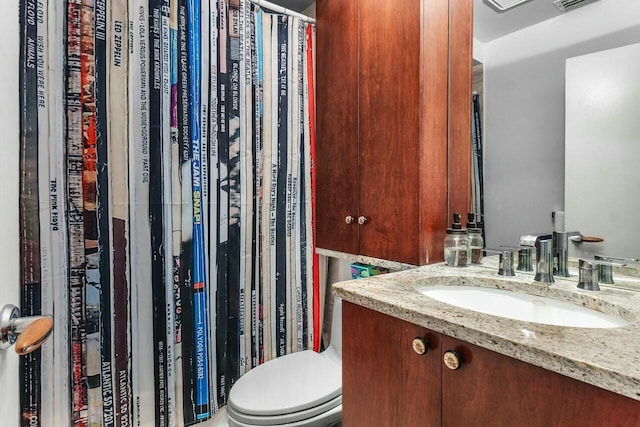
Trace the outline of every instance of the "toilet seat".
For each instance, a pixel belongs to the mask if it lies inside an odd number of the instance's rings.
[[[305,410],[292,413],[273,416],[254,416],[236,412],[231,405],[227,405],[227,416],[238,424],[250,426],[266,426],[297,425],[296,423],[300,423],[299,425],[310,425],[309,422],[313,417],[321,419],[323,414],[328,414],[336,408],[341,407],[342,398],[339,396],[331,400],[315,407],[309,408]],[[336,412],[337,416],[330,417],[339,421],[341,410]]]
[[[289,424],[319,416],[341,405],[341,361],[331,350],[320,353],[308,350],[302,352],[290,354],[273,360],[250,371],[238,380],[231,390],[228,402],[228,415],[234,420],[247,425],[276,425]]]

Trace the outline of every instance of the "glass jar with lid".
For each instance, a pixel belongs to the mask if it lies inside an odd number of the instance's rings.
[[[463,267],[467,266],[469,259],[469,240],[467,230],[463,228],[460,222],[460,214],[454,213],[452,227],[447,229],[447,234],[444,241],[444,253],[445,263],[450,266],[457,267]]]
[[[469,255],[468,262],[475,264],[480,264],[483,258],[484,240],[482,234],[482,229],[478,225],[476,221],[476,216],[473,212],[468,214],[467,231],[469,242]]]

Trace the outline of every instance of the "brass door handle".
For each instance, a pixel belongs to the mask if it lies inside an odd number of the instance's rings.
[[[20,355],[26,355],[40,348],[49,337],[53,329],[53,318],[50,316],[40,316],[20,317],[20,311],[15,305],[5,305],[0,311],[0,349],[5,349],[14,344],[16,353]]]
[[[355,218],[353,216],[349,215],[347,217],[346,215],[345,222],[347,224],[352,224],[355,220]]]
[[[367,223],[368,219],[365,217],[364,216],[360,216],[358,219],[358,223],[361,225],[365,225],[363,224]]]
[[[50,335],[53,329],[53,319],[49,316],[44,316],[30,322],[18,337],[15,343],[15,350],[18,355],[25,355],[30,353],[41,347]]]

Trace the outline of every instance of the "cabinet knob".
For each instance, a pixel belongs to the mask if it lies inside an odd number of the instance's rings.
[[[412,347],[415,352],[419,355],[423,355],[427,353],[429,346],[429,341],[426,339],[421,337],[417,337],[413,339],[412,343]]]
[[[360,216],[358,219],[358,223],[361,225],[365,225],[363,224],[367,223],[368,219],[365,217],[364,216]]]
[[[446,367],[452,370],[456,370],[459,369],[462,363],[462,359],[461,355],[457,352],[452,350],[446,350],[443,355],[443,361]]]
[[[353,216],[349,215],[347,217],[346,215],[345,222],[347,224],[352,224],[355,220],[355,218]]]

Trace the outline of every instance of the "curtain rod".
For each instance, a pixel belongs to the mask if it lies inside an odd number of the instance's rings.
[[[273,10],[278,13],[281,13],[296,17],[300,19],[311,23],[315,23],[316,21],[315,19],[308,16],[284,7],[265,0],[250,0],[251,2],[267,9]]]

